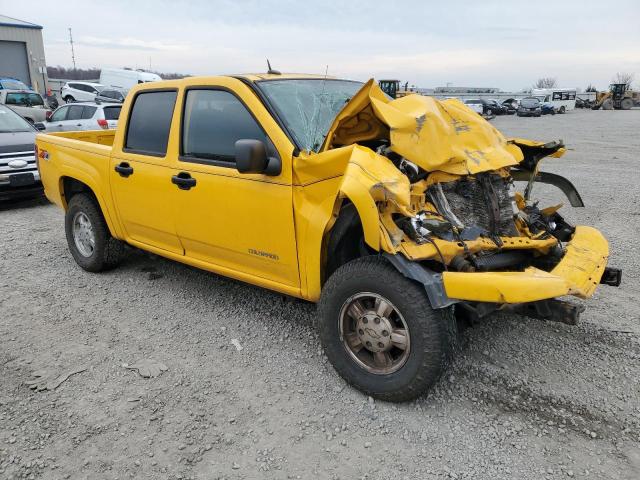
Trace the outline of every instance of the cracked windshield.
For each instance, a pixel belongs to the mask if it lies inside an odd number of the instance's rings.
[[[303,79],[301,80],[272,80],[260,82],[259,87],[264,92],[282,120],[295,139],[299,147],[304,150],[317,152],[323,143],[326,134],[336,116],[344,106],[363,85],[359,82],[324,79]]]

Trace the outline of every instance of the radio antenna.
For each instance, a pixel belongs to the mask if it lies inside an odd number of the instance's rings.
[[[267,57],[267,63],[268,69],[267,73],[270,74],[277,75],[281,75],[281,72],[277,70],[272,69],[269,59]]]

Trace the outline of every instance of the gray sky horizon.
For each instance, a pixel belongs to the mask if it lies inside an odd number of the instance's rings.
[[[376,1],[305,1],[148,0],[99,2],[67,0],[63,4],[40,1],[30,2],[28,8],[18,2],[0,1],[0,13],[42,25],[47,65],[72,67],[68,27],[73,29],[77,68],[127,67],[199,75],[266,71],[267,56],[274,68],[284,72],[324,73],[327,65],[329,75],[360,80],[371,78],[397,78],[419,87],[454,86],[497,87],[507,91],[528,88],[540,77],[557,77],[559,86],[584,88],[591,83],[601,89],[606,87],[617,71],[635,73],[635,85],[640,81],[640,1],[620,0],[611,9],[597,1],[455,1],[433,4],[412,0],[395,3]]]

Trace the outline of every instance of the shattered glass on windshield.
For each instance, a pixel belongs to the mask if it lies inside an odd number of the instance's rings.
[[[309,151],[318,151],[322,144],[325,136],[336,116],[344,106],[362,86],[361,82],[326,79],[288,79],[286,80],[272,80],[259,82],[259,86],[275,109],[301,149]]]

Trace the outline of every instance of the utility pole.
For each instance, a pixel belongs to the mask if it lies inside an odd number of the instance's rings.
[[[70,28],[68,28],[69,32],[70,41],[72,57],[72,61],[74,70],[76,70],[75,56],[74,52],[74,48],[72,34],[72,29]]]

